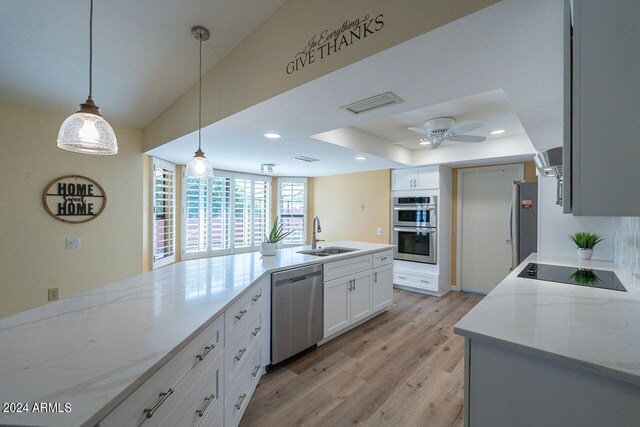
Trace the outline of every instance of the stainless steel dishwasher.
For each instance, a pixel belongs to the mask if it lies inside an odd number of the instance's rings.
[[[271,363],[276,364],[318,343],[323,337],[323,287],[322,264],[314,264],[314,265],[296,268],[272,274],[271,329]]]

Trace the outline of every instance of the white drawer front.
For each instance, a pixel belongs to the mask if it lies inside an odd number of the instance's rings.
[[[262,367],[260,361],[261,350],[259,346],[254,346],[249,355],[246,363],[242,368],[240,374],[231,389],[225,402],[225,426],[237,426],[247,406],[260,377],[262,372]]]
[[[224,394],[223,391],[223,356],[219,355],[216,359],[207,369],[169,415],[162,424],[163,427],[172,427],[176,426],[193,427],[200,425],[208,414],[219,412],[223,405]]]
[[[375,268],[385,265],[390,264],[393,262],[393,251],[391,250],[384,250],[386,251],[378,252],[373,254],[373,262],[372,267]]]
[[[200,427],[224,427],[224,408],[220,408],[217,412],[211,411],[209,413],[203,421]]]
[[[215,320],[190,342],[137,389],[131,395],[100,422],[100,427],[111,426],[159,426],[196,381],[221,353],[224,346],[224,320],[222,315]]]
[[[437,292],[438,288],[438,277],[434,275],[408,273],[400,271],[394,271],[394,278],[393,282],[397,285],[408,286],[421,289]]]
[[[372,255],[365,255],[351,258],[349,258],[342,260],[325,263],[323,267],[324,269],[324,275],[323,279],[325,282],[367,270],[372,269]]]
[[[251,288],[237,301],[225,311],[225,336],[227,342],[231,342],[240,329],[244,326],[248,319],[252,317],[256,311],[260,309],[262,302],[262,287],[260,281]]]
[[[262,347],[262,330],[261,313],[256,313],[246,324],[244,328],[239,332],[235,340],[227,345],[224,352],[225,366],[225,377],[227,386],[232,386],[240,373],[240,369],[248,358],[249,354],[253,347]]]

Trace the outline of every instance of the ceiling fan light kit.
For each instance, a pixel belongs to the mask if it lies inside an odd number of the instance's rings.
[[[437,149],[444,141],[469,142],[483,142],[487,137],[475,135],[462,135],[465,133],[481,128],[484,124],[476,122],[455,126],[455,119],[451,117],[440,117],[425,121],[422,127],[410,127],[407,129],[425,136],[419,140],[419,144],[424,146],[428,149]]]
[[[101,155],[115,155],[118,151],[117,141],[115,133],[107,121],[102,117],[98,106],[96,106],[92,98],[92,58],[93,8],[93,0],[90,0],[90,20],[89,25],[90,29],[89,70],[89,94],[86,102],[80,105],[80,110],[68,117],[62,124],[60,128],[57,140],[57,146],[62,149],[69,151],[86,154]]]
[[[212,165],[206,158],[201,148],[201,132],[202,110],[202,42],[208,40],[210,37],[210,33],[207,28],[200,26],[194,26],[191,31],[194,38],[199,41],[199,100],[198,123],[198,149],[195,153],[194,157],[187,163],[184,176],[194,178],[213,178],[214,173]]]

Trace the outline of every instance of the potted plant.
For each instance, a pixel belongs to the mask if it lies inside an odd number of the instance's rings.
[[[288,236],[293,233],[294,230],[284,231],[284,223],[278,223],[278,217],[276,217],[269,235],[265,235],[265,239],[261,244],[261,251],[262,255],[267,256],[272,256],[276,255],[277,251],[277,244],[282,240]]]
[[[599,235],[594,233],[582,232],[576,232],[576,233],[569,235],[569,239],[576,244],[577,248],[577,253],[579,258],[584,260],[588,260],[592,258],[593,253],[593,249],[597,243],[601,242],[604,239]]]

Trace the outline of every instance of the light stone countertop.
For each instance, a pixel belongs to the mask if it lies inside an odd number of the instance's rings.
[[[468,338],[488,341],[550,360],[576,365],[590,371],[640,386],[640,285],[615,267],[612,262],[592,260],[584,261],[569,257],[532,254],[453,327],[455,332]],[[614,271],[627,290],[623,292],[516,277],[529,262]]]
[[[248,253],[180,262],[109,285],[5,318],[0,320],[0,402],[70,402],[72,410],[69,414],[3,413],[0,406],[0,425],[40,425],[91,426],[96,424],[218,316],[253,284],[264,275],[278,270],[347,258],[388,249],[393,245],[346,241],[322,245],[356,248],[355,252],[323,257],[298,254],[304,247],[280,249],[275,257],[264,257],[259,253]]]

